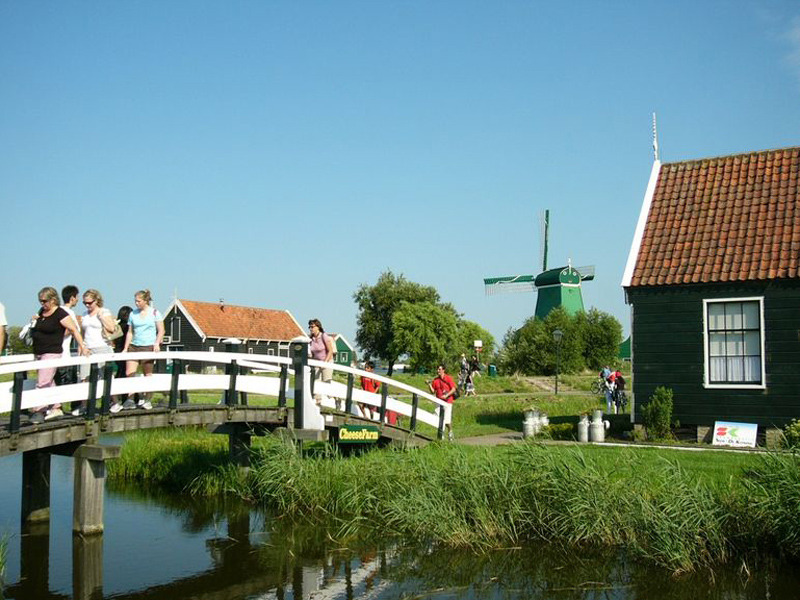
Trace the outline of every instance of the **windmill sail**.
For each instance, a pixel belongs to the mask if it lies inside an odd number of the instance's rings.
[[[535,276],[531,275],[518,275],[516,276],[509,276],[489,278],[484,278],[485,291],[487,295],[493,295],[503,293],[531,292],[536,290],[535,285]]]

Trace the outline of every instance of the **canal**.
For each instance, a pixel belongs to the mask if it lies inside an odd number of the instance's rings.
[[[209,502],[127,486],[107,485],[104,535],[83,540],[72,536],[72,459],[53,456],[51,479],[51,517],[49,526],[24,532],[20,531],[21,456],[0,458],[0,534],[9,536],[4,586],[5,597],[23,600],[74,599],[178,600],[193,599],[221,600],[394,598],[419,599],[609,599],[613,600],[764,599],[780,600],[800,597],[800,577],[793,566],[768,563],[747,570],[735,567],[681,577],[641,564],[619,551],[602,552],[578,550],[564,551],[550,547],[521,549],[513,548],[479,554],[420,546],[406,546],[375,538],[361,540],[359,547],[342,548],[321,532],[298,526],[231,501]]]

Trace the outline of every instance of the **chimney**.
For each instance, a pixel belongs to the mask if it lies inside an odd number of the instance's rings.
[[[220,310],[224,311],[225,306],[224,305],[224,299],[222,298],[220,298],[219,302],[220,306]]]

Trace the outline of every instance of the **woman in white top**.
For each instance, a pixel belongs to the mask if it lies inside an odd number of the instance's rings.
[[[83,296],[83,300],[86,310],[81,320],[81,327],[85,345],[89,355],[100,354],[113,354],[113,349],[105,337],[105,335],[113,333],[116,327],[116,322],[111,312],[104,307],[103,298],[100,292],[94,289],[88,289]],[[90,371],[90,364],[80,365],[80,378],[83,382],[88,378]],[[86,403],[82,403],[81,407],[73,411],[73,416],[83,414]]]

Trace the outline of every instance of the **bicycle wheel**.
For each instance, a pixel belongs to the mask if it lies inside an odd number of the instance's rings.
[[[601,385],[600,381],[596,380],[592,382],[590,389],[593,394],[595,394],[599,395],[603,393],[602,385]]]

